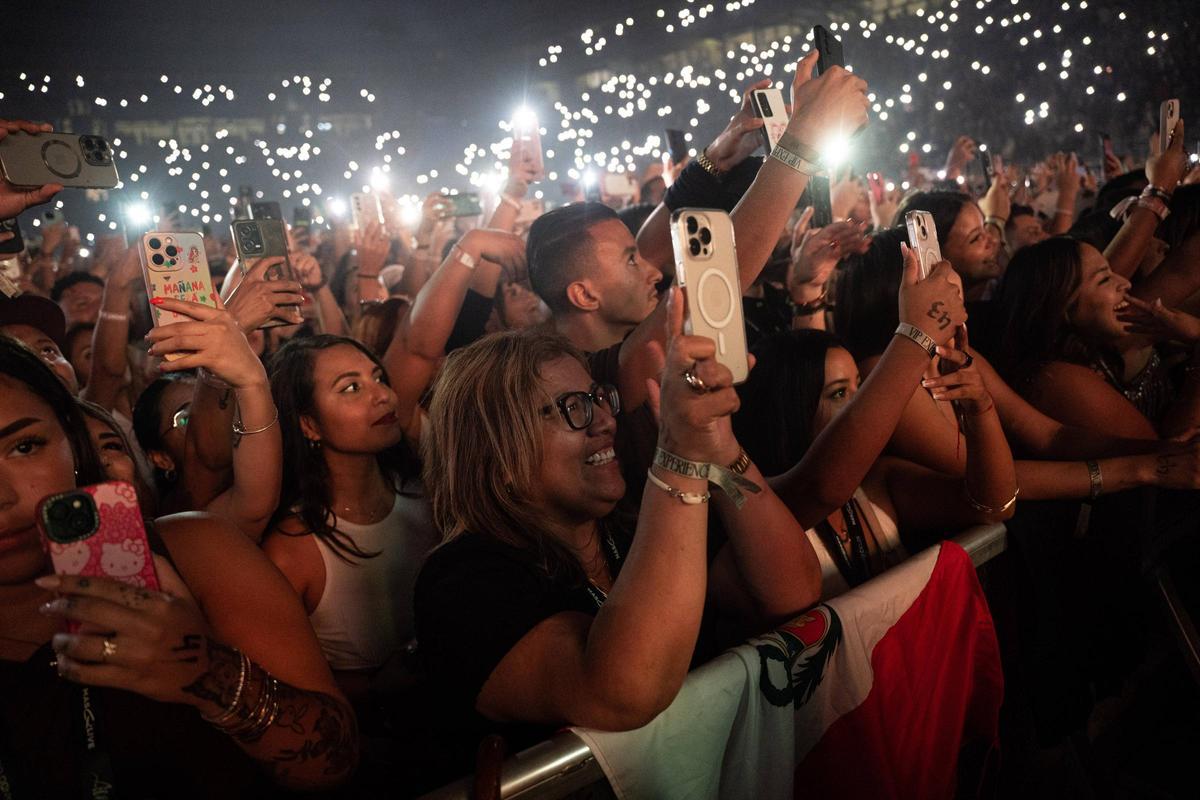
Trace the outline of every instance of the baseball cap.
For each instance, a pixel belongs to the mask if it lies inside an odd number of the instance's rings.
[[[64,314],[59,306],[48,298],[32,294],[22,294],[15,297],[0,296],[0,327],[11,325],[28,325],[48,335],[61,349],[65,348],[65,338],[66,326]]]

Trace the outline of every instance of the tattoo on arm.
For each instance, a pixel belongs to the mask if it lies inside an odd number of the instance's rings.
[[[318,758],[326,762],[322,772],[326,775],[348,774],[356,762],[358,749],[356,724],[353,715],[345,704],[326,694],[313,692],[305,692],[280,684],[280,711],[272,728],[284,728],[293,735],[303,737],[300,741],[288,741],[284,747],[279,748],[271,759],[272,770],[277,777],[285,776],[295,767]]]
[[[209,665],[208,670],[192,683],[181,689],[186,693],[223,707],[228,707],[234,699],[241,672],[241,659],[237,652],[232,648],[208,638],[205,642]],[[184,646],[187,647],[189,637],[185,637]]]

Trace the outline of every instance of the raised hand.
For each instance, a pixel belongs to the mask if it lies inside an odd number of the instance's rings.
[[[945,166],[946,180],[954,180],[963,173],[964,168],[976,156],[977,144],[970,136],[960,135],[955,141],[948,154]]]
[[[64,187],[57,183],[48,184],[38,187],[15,187],[0,175],[0,219],[12,219],[27,209],[47,202]],[[22,120],[0,120],[0,141],[12,133],[22,132],[33,134],[53,131],[52,125],[46,123],[39,123]]]
[[[864,80],[837,65],[818,77],[811,77],[819,58],[815,49],[798,62],[792,86],[792,112],[787,132],[809,148],[820,148],[829,139],[853,135],[868,123],[867,85]]]
[[[890,228],[903,195],[899,187],[895,187],[890,191],[885,189],[882,198],[877,200],[873,192],[868,192],[868,200],[873,223],[875,230],[880,231]]]
[[[1200,341],[1200,319],[1186,312],[1165,307],[1160,298],[1152,303],[1148,303],[1127,294],[1126,299],[1128,303],[1118,314],[1119,321],[1125,324],[1128,333],[1148,336],[1158,341],[1168,341],[1173,340],[1193,344]]]
[[[1174,130],[1170,145],[1166,151],[1148,159],[1145,168],[1147,178],[1152,185],[1169,194],[1173,193],[1188,168],[1187,155],[1184,151],[1184,121],[1179,119]]]
[[[996,177],[992,182],[984,196],[978,202],[986,218],[994,217],[1007,222],[1011,214],[1011,206],[1012,202],[1009,192],[1009,182],[999,177],[1003,174],[1002,161],[1000,168],[995,170]],[[993,164],[1000,162],[1000,156],[995,156]]]
[[[939,365],[940,377],[922,381],[922,386],[930,391],[934,399],[951,401],[964,413],[970,416],[977,416],[990,410],[995,405],[981,374],[974,364],[974,359],[968,349],[966,326],[959,326],[951,343],[938,347],[937,352],[941,360]]]
[[[160,368],[167,373],[204,367],[235,388],[244,388],[255,385],[266,386],[267,378],[264,366],[249,345],[245,334],[232,314],[225,309],[217,297],[218,308],[179,299],[155,297],[150,302],[163,309],[190,318],[192,322],[178,322],[155,327],[146,337],[152,344],[148,352],[152,355],[183,354],[180,358],[163,362]]]
[[[731,169],[751,155],[762,142],[757,132],[766,122],[754,114],[751,97],[752,91],[769,87],[772,82],[768,79],[763,79],[746,88],[743,93],[739,110],[733,115],[725,128],[704,151],[718,170],[725,171]]]
[[[790,262],[787,277],[787,287],[794,301],[802,303],[811,301],[820,295],[839,260],[853,253],[862,253],[870,246],[870,238],[865,235],[866,224],[843,220],[819,229],[802,232],[799,238],[793,233]]]
[[[683,335],[684,301],[681,289],[673,287],[668,295],[667,346],[664,370],[659,381],[659,390],[651,393],[651,406],[657,409],[659,420],[659,445],[670,452],[687,459],[706,463],[729,464],[738,458],[740,449],[732,433],[731,416],[740,404],[729,369],[715,360],[716,344],[708,337]],[[701,382],[705,389],[697,390],[686,381],[684,374],[689,373]]]
[[[861,180],[853,176],[852,170],[848,165],[836,181],[832,183],[830,190],[832,215],[833,219],[846,219],[858,204],[866,190]]]
[[[355,231],[355,246],[358,256],[359,278],[377,277],[384,266],[390,249],[391,242],[383,228],[376,220],[371,220],[366,227]]]
[[[939,262],[923,281],[920,277],[919,260],[915,251],[902,242],[901,249],[905,264],[904,272],[899,291],[899,321],[914,326],[929,336],[939,345],[945,345],[954,335],[958,327],[966,322],[967,316],[963,303],[961,279],[948,261]]]
[[[282,319],[297,325],[304,320],[298,308],[303,303],[302,286],[297,281],[278,280],[264,280],[268,271],[284,263],[284,257],[266,257],[257,259],[226,301],[224,306],[237,322],[243,332],[250,333],[272,319]]]

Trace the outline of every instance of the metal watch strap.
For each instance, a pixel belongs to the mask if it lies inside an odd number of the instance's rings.
[[[697,157],[697,162],[699,166],[715,178],[721,179],[725,173],[717,167],[707,155],[706,147]]]
[[[936,357],[936,343],[933,339],[918,328],[908,323],[900,323],[894,334],[909,339],[926,351],[930,358]]]

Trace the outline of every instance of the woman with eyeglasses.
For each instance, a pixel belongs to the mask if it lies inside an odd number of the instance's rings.
[[[405,647],[412,637],[412,590],[421,564],[434,543],[433,526],[421,491],[416,463],[404,441],[404,412],[380,358],[356,340],[329,334],[288,341],[270,361],[271,384],[278,402],[286,468],[281,503],[262,548],[300,595],[325,655],[345,691],[355,702],[396,687],[390,681],[412,673],[404,667]]]
[[[279,416],[264,368],[232,314],[224,309],[170,298],[154,298],[159,307],[191,319],[154,328],[147,337],[152,343],[148,354],[164,357],[160,369],[166,374],[146,387],[134,406],[134,432],[153,469],[159,509],[164,513],[201,509],[227,518],[255,542],[259,541],[277,506],[281,482],[282,462]],[[227,459],[210,457],[215,448],[205,448],[205,437],[233,442]],[[233,406],[233,425],[227,425],[224,410]],[[199,402],[199,417],[192,403]],[[203,404],[215,405],[210,412]]]
[[[706,600],[756,609],[762,628],[815,602],[820,588],[819,566],[808,539],[733,438],[729,416],[739,405],[729,370],[716,362],[712,340],[682,335],[682,299],[677,289],[671,300],[669,347],[661,383],[659,446],[636,518],[620,519],[613,512],[627,489],[612,446],[622,407],[616,388],[592,383],[583,355],[561,336],[540,331],[497,333],[450,354],[435,385],[424,452],[425,480],[444,541],[422,568],[415,597],[420,653],[444,703],[442,738],[464,767],[481,735],[500,731],[514,752],[568,724],[620,731],[643,726],[672,702],[691,665],[715,652]],[[734,491],[729,495],[696,474],[724,477]],[[716,508],[724,535],[709,531],[709,503]]]

